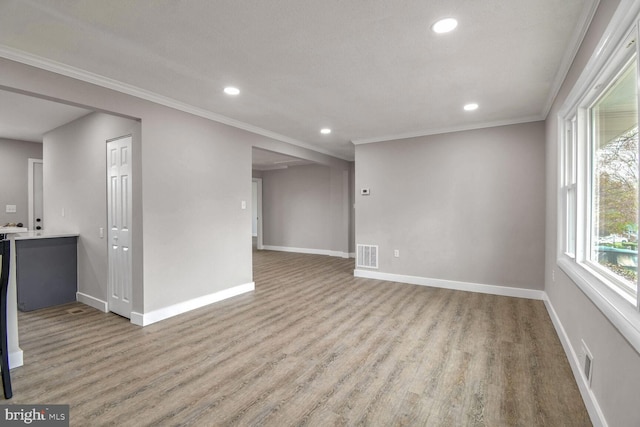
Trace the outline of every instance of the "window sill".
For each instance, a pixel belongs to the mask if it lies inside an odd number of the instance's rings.
[[[633,347],[640,354],[640,314],[634,305],[606,285],[586,268],[572,260],[562,258],[557,261],[558,266],[575,282],[582,291],[596,306],[623,336]]]

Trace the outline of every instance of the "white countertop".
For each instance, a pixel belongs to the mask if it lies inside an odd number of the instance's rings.
[[[24,227],[10,227],[0,226],[0,234],[10,234],[26,232],[28,231],[28,229]]]
[[[43,231],[28,231],[24,228],[24,232],[19,233],[15,238],[17,240],[43,239],[52,238],[79,237],[79,234],[77,233],[53,232]]]

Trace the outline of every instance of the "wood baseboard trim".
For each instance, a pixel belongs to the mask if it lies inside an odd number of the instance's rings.
[[[81,292],[76,292],[76,299],[77,301],[92,307],[101,311],[105,313],[108,312],[108,303],[92,296],[85,294]]]
[[[8,358],[9,368],[10,370],[24,365],[24,359],[23,350],[19,348],[18,348],[18,350],[9,353]]]
[[[382,273],[373,271],[356,269],[354,272],[354,277],[368,278],[387,281],[426,286],[455,290],[481,293],[504,296],[541,300],[544,300],[544,291],[532,289],[516,288],[512,287],[472,283],[420,277],[387,273]]]
[[[142,313],[135,312],[131,312],[130,322],[135,325],[140,326],[145,326],[144,321],[145,321],[144,316]]]
[[[131,318],[131,323],[141,326],[146,326],[202,307],[220,301],[255,290],[255,283],[251,282],[246,284],[240,285],[200,297],[196,298],[166,307],[148,312],[143,314],[139,313],[132,313]]]
[[[345,258],[349,258],[349,253],[344,252],[321,249],[300,248],[292,247],[275,246],[269,245],[264,245],[262,249],[267,250],[286,252],[301,253],[308,254],[323,255],[337,257]]]

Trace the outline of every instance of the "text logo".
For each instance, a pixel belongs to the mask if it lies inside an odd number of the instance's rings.
[[[9,405],[3,407],[0,413],[0,426],[21,426],[56,427],[69,426],[69,405]]]

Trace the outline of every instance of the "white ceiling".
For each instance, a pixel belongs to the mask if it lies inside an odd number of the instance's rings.
[[[42,142],[43,134],[62,125],[72,121],[89,113],[89,110],[6,91],[0,91],[0,137],[11,139],[35,142]]]
[[[96,83],[113,86],[113,80],[124,84],[118,89],[146,97],[161,95],[164,103],[187,106],[197,113],[296,144],[353,160],[353,144],[493,125],[544,119],[576,50],[597,0],[371,0],[365,1],[329,0],[135,0],[3,0],[0,4],[0,56],[28,63],[35,57],[40,64],[49,62],[58,72],[83,70]],[[457,17],[460,26],[452,33],[438,36],[428,27],[442,17]],[[230,84],[242,90],[238,97],[226,96],[221,90]],[[464,112],[463,104],[476,101],[481,107],[474,112]],[[322,126],[334,129],[330,136],[318,133]]]
[[[291,167],[313,164],[313,162],[294,157],[257,148],[252,148],[252,165],[253,169],[263,171],[281,169],[285,169]]]

